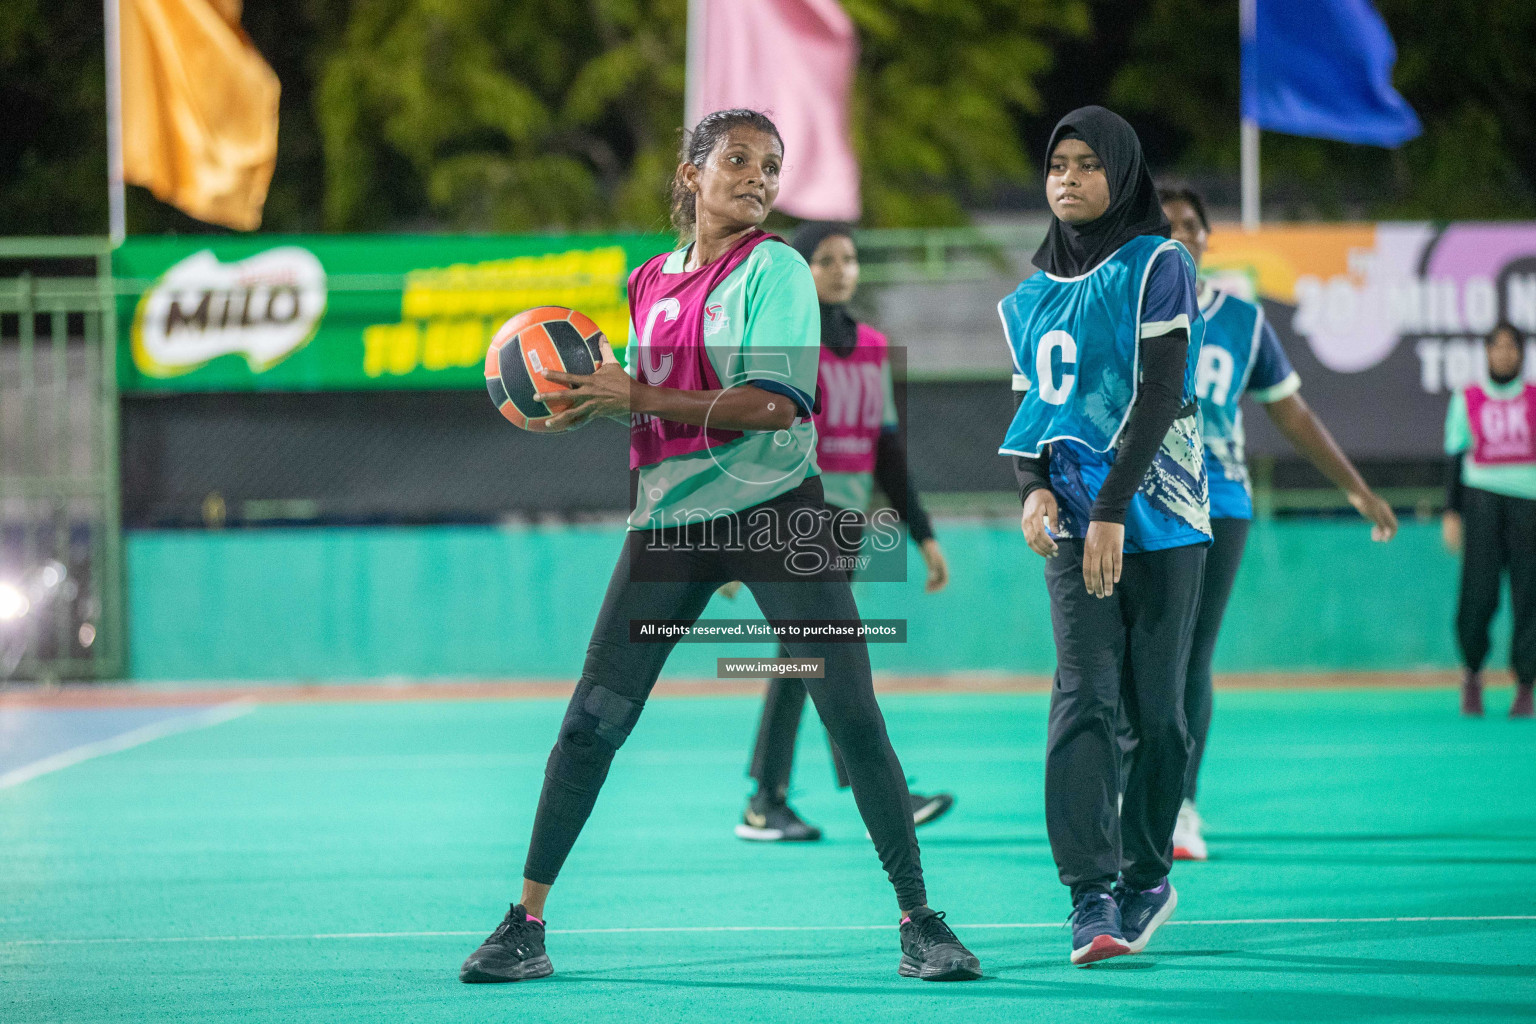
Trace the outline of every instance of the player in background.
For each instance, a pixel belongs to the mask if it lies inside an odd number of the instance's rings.
[[[1262,405],[1273,422],[1294,448],[1346,493],[1351,504],[1373,524],[1372,538],[1389,541],[1398,527],[1391,507],[1372,491],[1298,392],[1301,384],[1261,306],[1200,283],[1198,297],[1206,328],[1195,376],[1209,489],[1213,542],[1206,559],[1199,616],[1196,621],[1185,688],[1185,714],[1193,743],[1182,802],[1173,838],[1175,859],[1206,860],[1207,850],[1196,805],[1197,783],[1213,711],[1212,661],[1222,618],[1236,577],[1253,514],[1240,400],[1245,396]],[[1191,189],[1164,189],[1158,193],[1174,239],[1182,243],[1199,266],[1209,242],[1209,224],[1201,197]]]
[[[1189,756],[1182,692],[1210,534],[1206,473],[1193,394],[1201,332],[1194,259],[1169,233],[1136,133],[1122,118],[1099,106],[1077,109],[1059,121],[1046,148],[1046,196],[1053,215],[1046,239],[1033,258],[1039,270],[999,305],[1014,368],[1013,388],[1019,405],[999,451],[1014,456],[1023,507],[1021,527],[1031,549],[1044,556],[1057,658],[1049,717],[1045,783],[1047,832],[1061,882],[1070,887],[1073,904],[1072,963],[1081,965],[1142,949],[1178,903],[1169,876],[1174,831]],[[1121,785],[1117,719],[1122,707],[1138,743],[1117,815]]]
[[[1485,338],[1487,377],[1456,391],[1447,410],[1445,448],[1452,461],[1442,532],[1446,547],[1463,555],[1456,625],[1463,662],[1462,713],[1474,716],[1483,715],[1482,668],[1490,648],[1489,627],[1500,600],[1501,575],[1508,571],[1513,609],[1512,665],[1517,689],[1509,713],[1512,718],[1533,717],[1533,683],[1536,679],[1536,386],[1523,380],[1524,339],[1518,328],[1502,322]]]
[[[772,122],[758,111],[730,110],[707,115],[685,139],[672,186],[674,220],[687,245],[649,260],[631,275],[628,294],[634,311],[627,373],[604,342],[603,362],[592,375],[545,372],[547,379],[567,386],[572,407],[552,419],[552,429],[568,428],[600,415],[629,417],[631,466],[638,469],[638,490],[625,541],[594,628],[582,673],[549,757],[525,863],[522,898],[459,970],[462,982],[502,982],[545,977],[554,972],[545,949],[544,907],[548,893],[595,804],[615,754],[634,727],[675,641],[643,643],[630,640],[633,619],[693,623],[721,583],[745,580],[769,620],[858,620],[859,616],[846,573],[830,565],[835,548],[814,456],[812,410],[819,352],[815,286],[805,262],[792,248],[760,228],[778,195],[784,143]],[[790,642],[793,657],[824,659],[825,677],[805,684],[821,717],[845,757],[857,806],[898,898],[901,975],[932,980],[979,978],[979,963],[928,904],[905,778],[874,695],[866,644],[805,640]],[[679,919],[685,911],[657,892],[653,920]],[[558,570],[539,582],[558,586]]]
[[[878,483],[897,515],[906,521],[912,539],[918,543],[927,571],[925,591],[935,594],[948,584],[948,566],[909,473],[900,433],[886,336],[851,316],[847,308],[858,286],[859,262],[851,224],[809,221],[797,230],[790,243],[810,265],[820,308],[822,350],[818,378],[821,406],[815,417],[818,444],[817,457],[827,505],[834,513],[834,536],[849,563],[860,551],[874,484]],[[757,841],[813,841],[821,838],[821,829],[804,822],[786,801],[806,691],[802,679],[771,679],[768,684],[750,771],[757,787],[735,831],[739,838]],[[910,794],[914,824],[920,826],[938,819],[953,806],[953,795],[942,792],[932,795]],[[839,788],[849,786],[846,768],[835,743],[830,747]],[[729,584],[721,592],[734,597],[738,584]]]

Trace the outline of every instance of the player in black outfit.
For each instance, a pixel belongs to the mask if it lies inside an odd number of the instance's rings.
[[[857,620],[859,616],[845,572],[813,554],[836,551],[819,478],[810,475],[768,500],[706,520],[629,529],[589,644],[585,664],[548,760],[523,874],[522,899],[459,970],[464,982],[503,982],[545,977],[554,971],[544,946],[544,902],[596,801],[615,755],[638,720],[673,643],[632,643],[629,624],[638,618],[692,624],[721,583],[746,580],[768,620]],[[979,978],[979,963],[928,904],[903,774],[874,695],[866,644],[794,639],[788,646],[795,657],[824,659],[825,678],[806,683],[817,710],[844,755],[859,809],[901,908],[899,974],[931,981]],[[672,189],[679,232],[691,238],[673,287],[687,288],[688,274],[706,270],[745,241],[783,247],[758,235],[777,195],[784,148],[776,128],[762,113],[735,109],[706,116],[686,139]],[[705,427],[750,433],[790,430],[805,413],[782,392],[746,385],[713,391],[646,383],[628,375],[609,350],[593,375],[546,373],[548,380],[567,386],[572,408],[551,422],[559,430],[599,415],[627,418],[639,437],[658,419],[699,429],[681,436],[703,443]],[[668,299],[680,332],[706,315],[701,299],[679,315],[679,300]],[[808,271],[783,262],[788,289],[814,291]],[[708,357],[697,345],[673,342],[674,366]],[[759,537],[758,544],[731,543],[731,539]],[[814,389],[813,381],[801,381],[799,392]],[[786,347],[805,343],[786,337]]]
[[[804,821],[788,803],[788,791],[806,692],[802,679],[777,677],[768,683],[749,774],[757,786],[734,833],[743,840],[776,842],[820,840],[822,830]],[[859,332],[869,330],[855,321],[846,308],[857,288],[859,265],[851,224],[812,221],[800,226],[790,242],[812,268],[820,306],[823,367],[830,360],[845,359],[857,348]],[[948,580],[947,564],[907,466],[907,457],[899,429],[892,421],[875,442],[873,477],[899,518],[906,522],[912,540],[918,544],[928,570],[927,593],[942,591]],[[841,473],[840,478],[858,478],[846,485],[852,492],[828,499],[829,508],[840,515],[842,526],[833,532],[848,565],[859,552],[864,533],[850,525],[853,517],[863,517],[866,509],[845,507],[867,503],[868,478],[861,473]],[[954,795],[947,793],[910,794],[914,824],[919,827],[937,820],[953,807]],[[846,765],[835,743],[829,743],[838,787],[849,787]],[[824,391],[844,379],[821,376],[822,405],[831,401]],[[721,592],[734,597],[735,585],[728,585]]]

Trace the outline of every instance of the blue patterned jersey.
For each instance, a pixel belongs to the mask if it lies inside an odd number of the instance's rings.
[[[1196,383],[1208,475],[1212,518],[1252,519],[1253,512],[1250,481],[1246,464],[1245,437],[1241,399],[1245,394],[1262,404],[1278,401],[1297,392],[1301,384],[1261,306],[1206,287],[1199,298],[1206,325],[1197,368]]]
[[[1199,347],[1204,328],[1195,294],[1195,264],[1181,244],[1156,236],[1141,236],[1127,243],[1092,271],[1075,278],[1059,278],[1039,271],[998,306],[1015,366],[1014,389],[1024,396],[1000,448],[1001,454],[1034,456],[1049,444],[1050,485],[1060,504],[1061,537],[1085,537],[1093,504],[1115,458],[1118,442],[1139,387],[1141,340],[1185,328],[1191,338],[1184,385],[1185,400],[1193,405]],[[1207,542],[1210,536],[1206,472],[1196,415],[1192,412],[1174,422],[1130,506],[1124,523],[1127,552],[1148,551]]]

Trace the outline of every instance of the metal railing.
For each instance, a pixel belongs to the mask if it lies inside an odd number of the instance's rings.
[[[957,228],[860,230],[856,236],[861,265],[861,282],[870,285],[967,282],[1014,274],[1045,236],[1044,222],[1014,226],[981,226]]]
[[[987,226],[915,229],[861,229],[855,233],[861,264],[861,281],[868,285],[960,282],[980,280],[1013,272],[1021,254],[1025,263],[1044,235],[1044,225],[1031,222],[1015,226]],[[480,274],[471,268],[455,276],[446,276],[439,270],[392,273],[330,273],[326,279],[327,291],[361,293],[402,291],[424,272],[434,276],[432,288],[474,290],[508,281],[504,269],[488,270]],[[86,239],[0,239],[0,256],[29,258],[79,256],[78,248],[95,240]],[[557,290],[606,283],[586,272],[545,278],[519,274],[514,281],[519,288],[542,287]],[[155,283],[155,278],[118,277],[109,282],[113,292],[121,296],[140,295]],[[93,281],[62,279],[55,283],[60,295],[82,297],[96,289]]]
[[[122,676],[125,650],[119,494],[116,311],[109,247],[104,239],[82,238],[0,239],[0,258],[36,265],[55,260],[91,261],[95,273],[71,277],[36,276],[26,272],[0,279],[0,679],[55,680]]]

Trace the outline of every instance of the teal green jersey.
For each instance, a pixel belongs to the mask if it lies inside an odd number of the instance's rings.
[[[710,363],[723,388],[748,384],[778,393],[797,406],[800,416],[787,430],[747,432],[735,440],[640,467],[636,505],[627,523],[631,529],[650,529],[715,518],[755,506],[783,494],[819,472],[815,457],[815,431],[811,418],[820,352],[820,318],[814,282],[804,259],[785,243],[770,239],[756,246],[742,263],[709,292],[702,314],[704,345]],[[635,354],[644,338],[635,326],[648,312],[633,309],[625,368],[637,377]],[[662,264],[662,275],[683,274],[689,247],[671,253]]]

